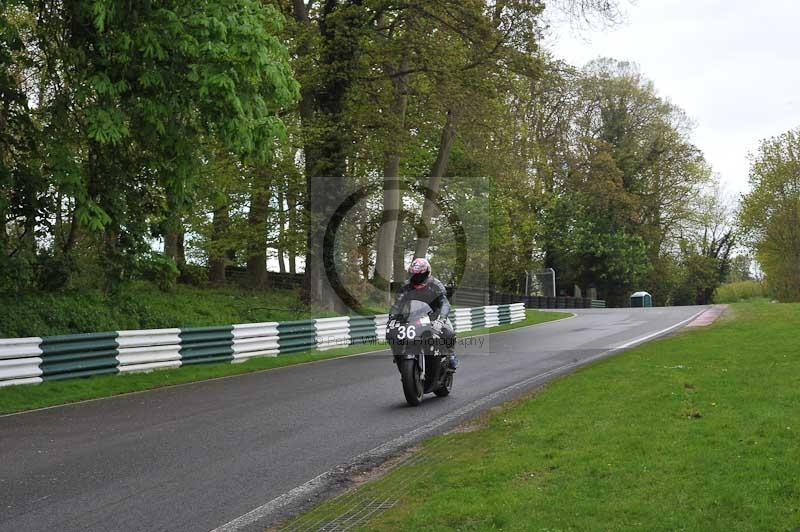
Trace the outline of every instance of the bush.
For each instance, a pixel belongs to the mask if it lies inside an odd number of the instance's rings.
[[[31,287],[34,283],[35,279],[31,262],[25,256],[16,256],[12,257],[6,256],[4,250],[0,248],[0,293],[14,293]]]
[[[180,272],[174,260],[160,253],[152,252],[138,260],[136,265],[138,277],[151,281],[157,285],[162,292],[170,292],[174,290]]]
[[[713,301],[716,303],[732,303],[752,299],[769,297],[769,294],[763,282],[754,280],[724,284],[717,288],[714,294]]]
[[[81,289],[50,293],[29,290],[15,294],[0,295],[0,337],[48,336],[53,335],[135,329],[210,326],[243,323],[290,320],[329,316],[332,314],[309,309],[301,303],[297,292],[289,290],[256,291],[228,288],[199,288],[178,284],[172,292],[164,293],[155,282],[136,281],[121,284],[114,292]]]

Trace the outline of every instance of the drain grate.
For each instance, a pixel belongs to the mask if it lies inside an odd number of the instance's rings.
[[[370,521],[382,513],[398,505],[409,484],[418,478],[431,460],[446,460],[449,454],[446,440],[440,440],[403,458],[382,473],[380,477],[338,495],[314,509],[287,522],[278,528],[281,532],[300,532],[313,531],[326,532],[350,530],[367,527]]]
[[[393,507],[398,503],[397,499],[390,499],[372,498],[359,501],[353,504],[343,513],[331,519],[324,519],[314,522],[298,523],[294,525],[291,524],[281,530],[286,531],[299,532],[306,531],[329,532],[350,530],[357,526],[365,524],[376,515]]]

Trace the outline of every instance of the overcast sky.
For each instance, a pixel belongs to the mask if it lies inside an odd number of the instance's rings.
[[[636,62],[645,76],[653,80],[660,94],[683,108],[695,122],[694,142],[705,154],[729,193],[745,192],[748,187],[748,153],[756,150],[760,139],[777,135],[800,124],[800,0],[637,0],[636,4],[625,4],[626,22],[614,28],[576,31],[565,23],[555,23],[546,44],[559,57],[579,66],[601,55]]]

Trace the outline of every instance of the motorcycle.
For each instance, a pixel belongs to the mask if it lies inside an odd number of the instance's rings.
[[[433,311],[427,303],[416,301],[410,301],[402,314],[391,318],[387,323],[386,338],[391,347],[394,361],[400,373],[404,395],[409,405],[416,406],[420,404],[425,393],[433,393],[442,398],[450,394],[453,383],[453,371],[449,369],[444,342],[430,317]]]

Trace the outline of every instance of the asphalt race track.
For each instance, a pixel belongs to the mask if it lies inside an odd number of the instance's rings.
[[[226,529],[260,529],[276,517],[266,510],[270,501],[322,474],[390,441],[405,443],[445,430],[478,411],[510,398],[579,363],[661,333],[691,318],[706,307],[577,310],[574,318],[477,338],[459,348],[460,363],[451,397],[441,399],[429,394],[419,408],[406,407],[398,374],[387,352],[361,355],[19,414],[0,417],[0,531],[212,530],[233,521]],[[259,507],[247,518],[235,520]],[[447,414],[446,423],[436,424]]]

